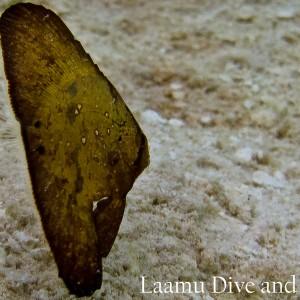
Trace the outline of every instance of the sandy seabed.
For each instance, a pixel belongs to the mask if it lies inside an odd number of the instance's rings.
[[[59,1],[37,1],[58,13],[94,60],[119,91],[139,122],[149,140],[151,164],[142,174],[127,197],[127,206],[117,239],[109,255],[104,261],[103,286],[90,299],[299,299],[300,293],[261,293],[261,283],[279,281],[285,284],[295,276],[296,289],[300,291],[300,134],[300,0],[185,0],[165,0]],[[13,118],[7,93],[6,79],[1,65],[0,109],[0,299],[16,300],[21,299],[73,299],[57,274],[56,266],[45,238],[32,196],[18,125]],[[147,290],[152,290],[154,282],[204,282],[204,293],[180,293],[142,294],[142,276],[147,276]],[[251,294],[244,289],[240,292],[212,294],[212,276],[221,276],[229,281],[250,282],[255,283],[255,292]],[[1,12],[15,1],[0,1]]]

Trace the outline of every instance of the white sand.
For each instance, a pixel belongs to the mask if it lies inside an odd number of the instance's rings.
[[[149,140],[151,160],[149,168],[141,175],[128,195],[126,212],[116,241],[109,255],[104,261],[103,287],[89,299],[245,299],[298,299],[297,295],[261,294],[258,283],[266,281],[291,281],[291,275],[296,274],[296,284],[300,291],[300,138],[300,0],[201,0],[170,0],[160,1],[132,0],[78,1],[56,0],[40,2],[58,13],[107,77],[111,80],[135,115]],[[0,299],[16,300],[21,299],[73,299],[58,276],[56,266],[44,236],[31,194],[24,153],[16,123],[12,121],[3,69],[1,65],[0,106]],[[147,276],[147,290],[156,281],[203,281],[207,289],[205,294],[141,294],[141,276]],[[232,277],[236,281],[253,281],[256,286],[256,293],[211,294],[212,276]],[[12,1],[0,0],[1,11]]]

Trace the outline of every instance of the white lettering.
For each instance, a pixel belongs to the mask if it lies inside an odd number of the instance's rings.
[[[192,293],[191,288],[191,283],[189,282],[177,282],[175,283],[176,293]],[[188,286],[188,290],[186,292],[185,286],[186,288],[186,284]],[[181,287],[180,291],[179,292],[179,287]]]
[[[292,279],[292,281],[287,281],[283,286],[283,283],[278,281],[279,282],[262,282],[261,287],[261,292],[265,294],[266,293],[275,293],[273,294],[279,293],[277,294],[286,293],[297,293],[295,277],[295,275],[291,275]],[[291,290],[288,289],[288,285],[291,285]]]
[[[173,289],[172,284],[171,282],[166,282],[164,285],[164,293],[173,293]]]
[[[170,281],[164,282],[157,281],[150,285],[149,286],[149,281],[146,285],[147,276],[140,276],[142,281],[141,292],[143,294],[153,294],[151,293],[160,294],[204,294],[206,290],[205,283],[201,281],[199,282]],[[236,293],[237,294],[244,292],[251,294],[256,292],[256,286],[254,282],[250,281],[233,281],[231,277],[225,278],[221,276],[213,276],[212,289],[211,293],[219,294],[223,293],[232,294]],[[281,294],[285,293],[290,294],[297,294],[296,281],[296,275],[291,275],[291,281],[282,282],[278,281],[262,282],[260,285],[260,290],[262,294]]]
[[[297,293],[296,284],[295,275],[291,275],[292,279],[292,281],[290,281],[286,282],[285,287],[285,292],[288,293],[295,293],[295,294]],[[288,284],[291,284],[292,286],[292,290],[288,290]]]
[[[163,293],[162,290],[162,283],[160,282],[154,282],[153,294],[154,293]]]
[[[267,282],[262,282],[261,285],[261,292],[264,293],[270,293],[269,287],[269,283]]]
[[[223,277],[217,276],[213,276],[213,293],[223,293],[226,289],[226,281]],[[220,292],[218,289],[219,288],[218,281],[216,280],[221,280],[222,282],[220,283],[223,283],[223,288]]]
[[[194,292],[197,293],[204,293],[204,282],[199,282],[199,284],[196,282],[194,282]],[[200,290],[198,290],[198,285],[200,285]]]
[[[152,293],[152,291],[145,291],[145,278],[148,276],[140,276],[142,279],[142,289],[141,293]]]
[[[244,289],[247,293],[254,293],[255,291],[249,288],[256,286],[255,285],[252,281],[247,282],[241,281],[243,282],[233,281],[232,282],[232,277],[227,278],[230,280],[226,281],[224,277],[218,276],[214,276],[213,279],[213,289],[212,293],[225,293],[223,292],[230,293],[235,293],[235,288],[237,291],[237,293],[241,293]]]
[[[248,283],[247,281],[245,288],[246,292],[250,294],[255,292],[255,290],[250,290],[248,286],[249,285],[252,287],[256,286],[254,285],[256,284],[250,281]]]

